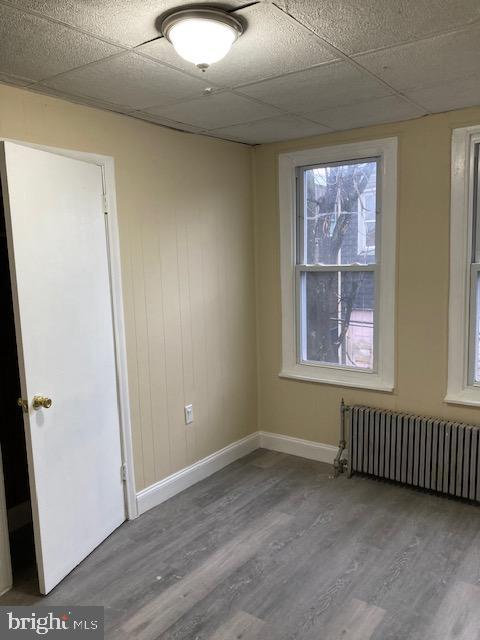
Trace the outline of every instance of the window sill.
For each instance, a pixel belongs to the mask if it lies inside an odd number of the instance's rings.
[[[458,391],[447,393],[443,401],[448,404],[454,404],[472,406],[480,406],[480,387],[466,387],[465,389]]]
[[[290,368],[284,368],[279,372],[279,377],[292,379],[300,381],[311,382],[330,385],[353,388],[365,389],[386,392],[392,392],[394,389],[394,385],[384,380],[376,373],[349,371],[338,369],[329,369],[327,373],[325,368],[302,365],[297,365]]]

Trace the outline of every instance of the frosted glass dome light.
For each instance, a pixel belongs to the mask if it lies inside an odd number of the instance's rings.
[[[241,23],[233,16],[221,10],[205,9],[181,10],[173,13],[164,20],[162,26],[162,31],[167,40],[172,43],[177,53],[184,59],[194,64],[203,71],[213,63],[217,62],[226,56],[236,39],[242,34],[243,30]]]

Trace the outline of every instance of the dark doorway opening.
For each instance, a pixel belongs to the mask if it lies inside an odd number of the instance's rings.
[[[14,587],[20,584],[31,584],[31,588],[38,592],[38,587],[35,566],[35,556],[26,444],[22,410],[16,402],[21,395],[15,326],[5,219],[0,184],[0,333],[2,340],[0,367],[0,401],[2,408],[3,417],[0,423],[0,444],[2,455],[4,480]]]

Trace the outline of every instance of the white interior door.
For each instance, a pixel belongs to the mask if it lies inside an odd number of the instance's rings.
[[[13,292],[22,396],[28,403],[24,416],[37,563],[41,593],[47,593],[113,531],[125,520],[120,431],[108,257],[103,200],[103,182],[101,166],[10,142],[4,142],[1,171]],[[36,395],[52,399],[51,407],[35,409],[32,402]]]

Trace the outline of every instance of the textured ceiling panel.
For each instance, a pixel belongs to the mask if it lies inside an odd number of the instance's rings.
[[[67,93],[76,94],[127,106],[133,110],[168,104],[191,97],[200,96],[207,85],[200,79],[192,78],[180,72],[132,53],[125,53],[104,61],[75,70],[44,83],[45,85]]]
[[[139,111],[136,111],[129,113],[129,116],[146,121],[152,123],[171,128],[178,130],[182,130],[187,132],[198,133],[202,131],[200,128],[170,120],[161,116],[145,112]]]
[[[346,53],[358,53],[413,40],[436,33],[461,27],[480,18],[480,3],[476,0],[320,0],[279,0],[279,4],[284,7],[294,16],[313,27],[315,31]]]
[[[464,78],[448,83],[439,83],[431,86],[410,91],[406,93],[410,98],[423,106],[430,112],[438,112],[451,110],[476,105],[480,105],[480,75],[476,75],[472,77]]]
[[[295,116],[286,115],[246,124],[241,124],[216,130],[211,132],[214,135],[221,137],[237,139],[252,144],[258,144],[297,138],[324,133],[330,130],[321,125]]]
[[[397,96],[387,96],[376,100],[357,103],[353,105],[342,106],[306,114],[309,119],[316,121],[335,130],[342,130],[389,122],[402,121],[400,120],[409,119],[425,115],[426,111],[416,107],[405,100]]]
[[[480,25],[465,30],[436,37],[378,52],[361,55],[356,59],[362,65],[386,81],[397,90],[403,90],[426,86],[440,82],[453,81],[460,77],[477,73],[480,67]]]
[[[158,36],[158,18],[178,6],[203,3],[199,0],[0,0],[0,82],[23,86],[64,99],[122,113],[175,128],[254,143],[268,142],[416,117],[423,114],[480,104],[480,0],[276,0],[250,4],[245,0],[228,0],[212,4],[234,10],[247,26],[246,31],[227,56],[203,74],[178,57],[170,44]],[[215,90],[210,96],[203,93],[209,85]],[[219,88],[235,88],[235,92],[215,91]],[[138,51],[123,51],[134,46]]]
[[[61,21],[99,36],[127,46],[136,46],[160,35],[154,23],[159,15],[183,5],[199,4],[202,0],[9,0],[11,4],[23,9],[32,10],[54,19]],[[207,4],[229,8],[234,8],[244,3],[237,0],[229,0],[225,2],[215,2]]]
[[[0,4],[0,73],[31,81],[37,81],[108,56],[120,51],[118,47],[108,44],[89,36],[35,16],[32,16]]]
[[[335,106],[355,103],[355,102],[383,96],[393,92],[368,75],[359,71],[354,67],[342,62],[325,65],[315,68],[241,88],[241,92],[285,110],[301,114]]]
[[[278,110],[270,106],[255,102],[244,97],[228,92],[205,96],[198,99],[166,107],[150,109],[145,111],[173,120],[196,126],[202,129],[213,129],[235,124],[248,122],[273,116],[279,115]]]
[[[303,69],[328,61],[333,60],[336,56],[322,44],[319,38],[293,20],[272,4],[261,3],[236,12],[237,16],[243,18],[248,25],[244,34],[234,45],[225,59],[213,65],[202,75],[210,82],[225,87],[230,87],[257,81],[265,78]],[[162,38],[141,47],[140,51],[167,63],[194,73],[196,67],[180,58],[169,42]]]

